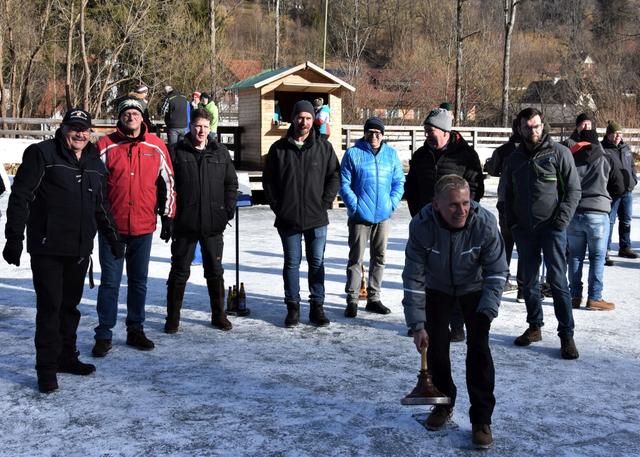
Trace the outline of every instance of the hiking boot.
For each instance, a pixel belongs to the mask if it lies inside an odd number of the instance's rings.
[[[605,266],[612,266],[614,265],[614,261],[610,258],[610,255],[608,251],[607,251],[605,259]]]
[[[600,300],[596,300],[588,299],[586,305],[586,309],[591,310],[602,310],[609,311],[615,309],[615,303],[608,302],[602,299]]]
[[[532,343],[537,342],[542,340],[541,328],[533,325],[529,325],[531,326],[521,335],[514,340],[514,344],[518,346],[527,346]]]
[[[453,409],[451,407],[442,405],[435,405],[432,409],[430,414],[425,421],[424,425],[427,429],[432,431],[436,431],[442,428],[447,422],[451,417],[453,413]]]
[[[476,447],[482,449],[487,449],[491,447],[493,443],[492,432],[489,424],[472,424],[472,444]]]
[[[450,342],[461,342],[465,341],[465,332],[463,327],[459,327],[461,328],[451,328],[450,335]]]
[[[92,374],[96,371],[96,367],[92,364],[85,363],[81,362],[78,358],[79,353],[77,351],[71,358],[63,361],[59,361],[58,366],[57,373],[67,373],[71,374],[84,376]]]
[[[135,329],[133,330],[128,330],[127,335],[126,344],[140,350],[144,350],[146,351],[154,349],[155,346],[153,342],[147,338],[143,330],[144,329]]]
[[[186,285],[187,284],[179,284],[172,280],[167,280],[167,312],[166,321],[164,327],[164,332],[168,334],[174,334],[178,331],[180,319],[180,312],[182,307]]]
[[[299,324],[299,309],[300,305],[296,302],[287,302],[287,314],[284,325],[288,328],[296,326]]]
[[[330,325],[330,320],[325,316],[323,308],[323,304],[317,304],[311,303],[310,306],[309,319],[311,324],[320,327],[324,327]]]
[[[519,286],[518,288],[516,300],[517,303],[525,303],[523,291],[521,287]]]
[[[582,297],[573,297],[571,298],[572,308],[575,309],[579,309],[581,305],[582,301]]]
[[[92,350],[92,355],[95,357],[104,357],[109,352],[112,347],[112,343],[111,339],[99,339],[96,340]]]
[[[366,305],[365,310],[369,312],[385,315],[390,313],[391,311],[388,307],[384,306],[381,301],[377,300],[368,300]]]
[[[211,325],[216,328],[224,331],[228,331],[232,329],[232,324],[228,319],[224,307],[224,300],[225,296],[224,281],[222,278],[212,278],[207,280],[207,287],[210,300],[210,305],[212,313],[211,318]]]
[[[623,248],[619,250],[618,255],[619,257],[631,259],[636,259],[639,257],[637,253],[635,253],[632,249],[628,248]]]
[[[37,377],[38,388],[41,393],[47,394],[52,392],[58,389],[58,385],[56,373],[44,372],[38,372]]]
[[[571,337],[561,337],[561,355],[563,359],[572,360],[579,358],[579,354],[573,338]]]
[[[212,316],[211,321],[211,325],[216,328],[224,331],[228,331],[232,329],[232,324],[228,319],[226,315],[227,314],[223,314],[216,316]]]
[[[350,318],[354,318],[357,316],[358,308],[358,303],[356,302],[347,302],[347,306],[344,313],[345,317]]]

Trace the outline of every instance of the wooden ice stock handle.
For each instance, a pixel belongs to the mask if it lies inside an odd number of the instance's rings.
[[[426,345],[422,347],[421,352],[421,369],[422,371],[426,371],[427,369],[427,362],[426,355],[427,347]]]

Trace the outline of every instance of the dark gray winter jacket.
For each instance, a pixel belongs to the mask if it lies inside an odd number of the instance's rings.
[[[605,137],[601,143],[606,153],[607,153],[613,158],[613,166],[619,169],[623,176],[624,180],[624,187],[627,192],[631,192],[638,182],[635,166],[633,154],[629,146],[621,140],[617,146]]]
[[[572,218],[581,196],[580,182],[572,155],[567,148],[553,141],[546,133],[532,152],[527,149],[523,141],[512,154],[504,173],[506,181],[506,213],[508,225],[532,232],[551,227],[558,230],[565,229]]]
[[[450,230],[430,204],[426,205],[412,220],[409,227],[409,236],[405,252],[406,259],[402,276],[404,292],[403,306],[407,325],[414,330],[423,329],[426,320],[425,307],[427,289],[434,289],[453,296],[460,296],[481,290],[482,294],[476,311],[482,313],[491,320],[497,316],[502,293],[508,276],[508,267],[505,256],[504,243],[498,229],[495,217],[477,203],[472,201],[466,225],[462,230]]]

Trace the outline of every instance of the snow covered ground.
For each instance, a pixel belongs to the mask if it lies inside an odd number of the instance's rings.
[[[146,330],[157,349],[144,353],[125,346],[126,284],[121,292],[119,318],[112,351],[104,360],[90,357],[96,320],[96,290],[86,287],[77,342],[84,360],[97,364],[97,374],[86,378],[59,374],[60,390],[48,396],[38,393],[35,380],[33,339],[35,310],[28,255],[23,255],[20,269],[0,263],[0,456],[218,456],[351,456],[478,455],[470,446],[469,404],[464,381],[465,344],[452,344],[453,375],[460,392],[452,423],[440,432],[427,432],[412,416],[424,418],[429,407],[404,407],[399,400],[414,387],[420,358],[406,334],[401,305],[401,276],[409,215],[405,203],[393,218],[382,299],[393,311],[385,317],[360,311],[355,321],[343,318],[347,233],[345,209],[332,210],[326,256],[327,314],[333,324],[319,330],[307,324],[308,303],[303,304],[303,323],[295,329],[283,329],[285,308],[282,302],[281,248],[269,207],[243,208],[240,216],[241,280],[246,284],[251,317],[232,319],[234,330],[225,333],[210,327],[208,300],[201,267],[194,267],[187,291],[180,330],[175,336],[162,333],[165,313],[165,282],[169,269],[169,245],[155,239],[150,270]],[[526,328],[524,304],[516,303],[513,293],[504,297],[499,316],[492,325],[491,343],[496,370],[496,407],[493,419],[494,446],[485,456],[640,456],[640,338],[640,261],[614,258],[617,265],[605,269],[605,298],[617,304],[614,312],[575,311],[576,341],[581,355],[577,361],[561,360],[552,304],[546,299],[543,341],[528,348],[516,348],[511,341]],[[235,227],[226,232],[225,266],[227,285],[235,279]],[[640,248],[640,194],[636,193],[632,234],[635,249]],[[493,210],[496,198],[485,198],[484,205]],[[490,180],[488,193],[495,196],[495,180]]]

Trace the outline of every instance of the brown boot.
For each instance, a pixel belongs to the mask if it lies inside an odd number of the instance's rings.
[[[167,280],[167,313],[166,322],[164,328],[164,332],[168,334],[173,334],[177,332],[179,325],[180,317],[180,313],[183,301],[186,284],[176,284],[176,282],[172,280]]]
[[[530,326],[522,335],[518,337],[514,340],[514,344],[518,346],[527,346],[534,342],[537,342],[542,340],[541,328],[533,325]]]
[[[216,279],[207,279],[207,285],[212,313],[211,322],[212,326],[224,331],[232,330],[232,325],[226,315],[224,308],[225,303],[224,302],[225,292],[224,281],[222,278]]]
[[[472,442],[474,446],[480,449],[487,449],[491,447],[493,443],[492,432],[489,424],[472,424]]]
[[[615,309],[615,304],[604,300],[603,299],[599,300],[594,300],[590,299],[587,300],[586,309],[591,310],[600,310],[609,311]]]

